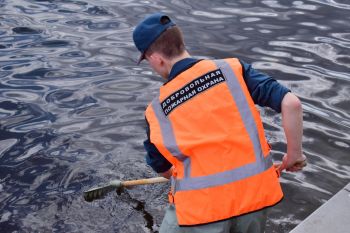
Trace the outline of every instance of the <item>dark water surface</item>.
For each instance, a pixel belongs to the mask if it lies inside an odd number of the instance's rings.
[[[155,76],[146,63],[138,67],[135,63],[139,54],[133,46],[131,35],[134,25],[147,14],[156,11],[168,12],[183,29],[189,51],[196,57],[221,58],[235,56],[270,74],[292,90],[303,101],[305,125],[303,144],[305,152],[309,159],[309,166],[301,173],[284,173],[281,179],[286,199],[271,210],[266,232],[288,232],[350,181],[350,2],[346,0],[319,0],[297,1],[270,0],[256,1],[177,1],[130,1],[64,0],[58,1],[0,0],[0,198],[0,232],[157,232],[166,206],[168,188],[166,184],[135,188],[119,196],[112,194],[97,202],[87,203],[82,199],[82,191],[112,179],[132,179],[156,176],[145,164],[142,142],[145,138],[143,111],[161,84],[161,79]],[[284,134],[280,126],[281,118],[270,109],[263,109],[262,113],[268,137],[273,147],[274,160],[281,159],[285,147]]]

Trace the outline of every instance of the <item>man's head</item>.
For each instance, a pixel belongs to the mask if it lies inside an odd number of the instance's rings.
[[[137,25],[133,33],[133,38],[135,45],[141,53],[139,61],[140,62],[144,59],[148,60],[152,68],[163,77],[167,75],[165,70],[169,69],[168,64],[162,64],[165,62],[170,61],[175,58],[181,56],[185,51],[185,47],[183,38],[182,34],[180,30],[175,24],[167,15],[160,13],[156,13],[147,17]]]

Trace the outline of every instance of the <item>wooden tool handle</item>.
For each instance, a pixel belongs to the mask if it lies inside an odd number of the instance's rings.
[[[158,183],[168,182],[169,180],[163,177],[154,177],[156,178],[140,179],[136,180],[122,181],[122,186],[127,187],[139,185],[151,184]]]

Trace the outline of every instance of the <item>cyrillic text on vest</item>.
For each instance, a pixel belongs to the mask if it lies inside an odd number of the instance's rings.
[[[223,75],[221,69],[216,69],[218,70],[211,71],[195,79],[170,95],[161,102],[162,110],[166,116],[171,112],[177,107],[189,100],[198,94],[203,92],[222,82],[227,81]]]

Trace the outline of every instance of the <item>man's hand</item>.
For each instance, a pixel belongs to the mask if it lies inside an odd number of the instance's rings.
[[[170,179],[171,175],[172,177],[174,167],[173,165],[170,169],[162,173],[158,173],[159,175],[165,178]]]
[[[306,156],[302,154],[298,159],[294,160],[290,160],[287,154],[285,154],[283,158],[282,163],[276,164],[275,165],[279,172],[281,172],[284,170],[292,172],[296,172],[301,170],[307,165]]]

